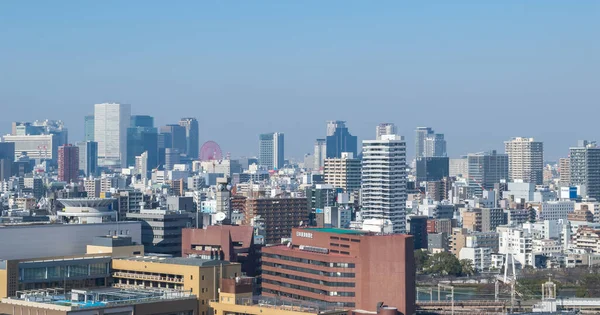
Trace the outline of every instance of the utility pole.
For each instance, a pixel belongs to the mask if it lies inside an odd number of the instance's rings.
[[[454,291],[454,286],[445,285],[441,284],[438,284],[438,301],[440,301],[440,293],[442,288],[449,289],[451,290],[451,314],[454,315],[454,298],[455,300]]]

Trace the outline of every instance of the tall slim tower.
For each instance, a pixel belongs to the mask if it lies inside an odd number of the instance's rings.
[[[84,121],[84,128],[85,136],[84,134],[85,139],[83,140],[88,141],[94,141],[94,115],[86,115]]]
[[[185,154],[190,158],[197,159],[199,158],[199,130],[198,121],[194,118],[183,118],[179,121],[179,125],[185,128],[186,134],[186,150]]]
[[[446,148],[446,142],[443,134],[433,134],[425,137],[424,148],[424,157],[447,157]]]
[[[417,158],[425,156],[425,139],[431,135],[435,134],[434,133],[433,129],[429,127],[417,127],[416,131],[415,132],[415,157]]]
[[[79,169],[79,148],[76,146],[68,145],[64,145],[58,148],[58,180],[66,182],[73,182],[77,181]]]
[[[284,166],[284,133],[269,133],[267,134],[261,134],[259,137],[259,164],[269,169],[278,169]]]
[[[579,186],[583,196],[600,200],[600,147],[596,146],[596,142],[582,140],[578,142],[578,147],[570,147],[569,169],[570,179],[570,185],[575,186]],[[561,179],[562,177],[562,168],[561,170]]]
[[[91,141],[84,141],[77,144],[79,151],[79,168],[86,176],[90,176],[95,175],[97,171],[98,151],[98,147],[97,142]]]
[[[537,185],[543,184],[543,143],[530,138],[517,137],[505,142],[505,149],[509,162],[509,177],[510,181],[521,180],[524,182],[533,183]]]
[[[320,171],[324,166],[324,161],[326,157],[326,139],[316,139],[314,149],[314,165],[313,169],[316,171]]]
[[[98,144],[98,166],[109,166],[126,167],[127,142],[127,129],[130,125],[131,107],[129,104],[110,103],[95,104],[94,121],[94,139]]]
[[[380,140],[363,140],[362,154],[361,199],[363,219],[391,220],[394,233],[406,233],[406,227],[406,156],[406,144],[403,137],[396,135],[382,135]]]

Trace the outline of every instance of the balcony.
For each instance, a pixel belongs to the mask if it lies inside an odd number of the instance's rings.
[[[181,284],[184,282],[183,278],[171,277],[166,277],[155,275],[151,275],[135,273],[125,272],[114,272],[113,277],[117,278],[121,278],[138,280],[153,281],[164,282],[177,283]]]

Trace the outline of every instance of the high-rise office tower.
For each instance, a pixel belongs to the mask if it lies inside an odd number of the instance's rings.
[[[559,183],[561,187],[565,187],[569,186],[571,182],[570,179],[570,157],[566,158],[560,158],[559,161],[559,168],[560,178]]]
[[[512,181],[521,180],[524,182],[533,183],[537,185],[543,184],[543,143],[530,138],[517,137],[505,142],[505,150],[509,160],[509,179]]]
[[[281,169],[284,165],[284,133],[269,133],[267,134],[261,134],[259,137],[259,164],[269,169]]]
[[[187,140],[186,139],[186,131],[184,127],[177,124],[169,124],[160,128],[160,133],[165,135],[165,148],[173,148],[178,150],[180,154],[185,152]]]
[[[142,115],[131,116],[131,125],[127,132],[127,140],[128,144],[127,149],[127,166],[135,166],[136,157],[145,152],[148,154],[148,166],[150,169],[158,167],[158,131],[154,126],[154,119],[152,116]]]
[[[8,179],[12,176],[12,166],[15,159],[15,143],[9,142],[0,142],[0,181]]]
[[[97,142],[91,141],[86,141],[80,142],[77,145],[79,149],[79,170],[83,172],[87,176],[91,176],[96,175],[97,171],[98,151],[98,147]]]
[[[444,178],[449,176],[449,157],[420,157],[416,159],[416,181],[421,182],[438,181]]]
[[[600,201],[600,147],[597,146],[595,141],[593,142],[582,140],[578,142],[577,147],[570,147],[570,184],[573,186],[579,186],[581,195],[584,197],[593,198]]]
[[[84,140],[87,141],[94,141],[94,132],[95,134],[94,127],[94,121],[95,119],[93,114],[91,115],[86,115],[84,119]]]
[[[179,125],[185,128],[186,134],[186,149],[185,153],[187,157],[195,159],[199,159],[199,130],[198,121],[194,118],[183,118],[179,121]]]
[[[180,153],[178,149],[172,148],[165,148],[165,170],[172,170],[175,164],[179,164],[180,162]]]
[[[342,158],[337,158],[325,159],[324,166],[324,170],[323,174],[325,183],[330,184],[337,188],[341,188],[348,192],[358,191],[360,189],[361,177],[361,160],[356,158],[350,153],[342,153]]]
[[[431,135],[435,134],[434,133],[433,129],[429,127],[417,127],[416,131],[415,140],[415,156],[416,158],[425,156],[425,139]]]
[[[382,135],[393,135],[397,134],[397,127],[392,123],[380,123],[376,128],[376,140],[380,140]]]
[[[487,152],[468,154],[467,158],[468,176],[468,181],[470,189],[475,196],[481,197],[483,193],[483,190],[489,190],[494,189],[494,185],[501,182],[502,180],[506,181],[509,176],[508,166],[509,162],[509,157],[505,154],[498,154],[494,149],[493,151]]]
[[[115,166],[126,167],[127,141],[127,129],[130,125],[131,107],[129,104],[108,103],[95,104],[94,121],[94,141],[98,143],[98,166]]]
[[[64,145],[58,148],[58,180],[66,182],[76,182],[78,177],[79,167],[79,148],[76,146],[68,145]]]
[[[327,124],[326,151],[326,158],[340,158],[343,151],[344,152],[349,152],[356,156],[357,156],[357,137],[350,134],[346,126],[344,121],[329,121]]]
[[[398,233],[406,233],[406,213],[405,209],[406,203],[406,144],[403,137],[396,135],[383,135],[380,140],[363,140],[362,156],[361,201],[363,219],[371,219],[390,220],[393,225],[393,232]]]
[[[447,157],[446,148],[446,142],[444,138],[444,134],[433,134],[425,138],[424,147],[425,151],[424,152],[424,157]]]
[[[314,155],[313,157],[314,161],[314,165],[313,170],[318,171],[320,171],[324,166],[324,161],[326,157],[326,139],[316,139],[314,149]]]

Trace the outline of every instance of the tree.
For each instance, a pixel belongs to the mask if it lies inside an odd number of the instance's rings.
[[[475,274],[475,269],[473,263],[473,261],[469,259],[462,259],[461,261],[460,259],[461,270],[461,274],[464,276],[470,276]]]
[[[433,255],[428,259],[427,263],[426,272],[435,275],[443,275],[460,276],[462,271],[461,263],[453,254],[446,252],[441,252]]]
[[[422,272],[424,267],[428,264],[427,263],[429,256],[427,252],[420,249],[414,251],[415,264],[417,272]]]

